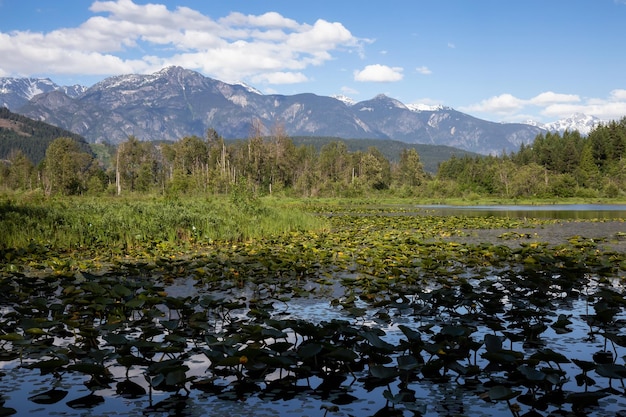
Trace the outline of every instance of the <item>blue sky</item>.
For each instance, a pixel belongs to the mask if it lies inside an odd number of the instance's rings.
[[[626,117],[626,0],[399,0],[375,1],[351,0],[279,1],[247,0],[216,1],[196,0],[63,0],[0,0],[0,77],[47,77],[61,85],[80,84],[89,86],[111,75],[155,72],[168,65],[178,65],[226,82],[244,81],[264,93],[291,94],[310,92],[321,95],[345,95],[359,102],[383,93],[407,104],[445,105],[487,120],[507,122],[533,120],[546,123],[580,112],[608,120]]]

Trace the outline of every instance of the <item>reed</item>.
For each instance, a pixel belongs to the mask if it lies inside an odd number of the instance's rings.
[[[262,200],[256,201],[254,210],[245,210],[226,197],[168,199],[164,198],[65,198],[36,201],[25,201],[18,199],[0,198],[0,249],[6,250],[10,249],[31,250],[34,246],[57,250],[72,250],[76,249],[118,251],[153,248],[159,245],[174,246],[202,245],[217,241],[240,241],[270,236],[296,230],[308,230],[323,227],[323,220],[303,212],[292,205],[282,205],[275,201],[265,204]]]

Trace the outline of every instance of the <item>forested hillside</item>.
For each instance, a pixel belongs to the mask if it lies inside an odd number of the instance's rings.
[[[10,157],[11,154],[19,151],[23,153],[33,164],[37,165],[44,159],[46,150],[52,141],[60,137],[69,137],[81,143],[81,147],[85,152],[90,148],[81,136],[49,124],[42,122],[36,121],[27,117],[11,112],[6,107],[0,107],[0,160],[4,160]]]
[[[522,146],[518,152],[498,157],[471,157],[453,158],[441,164],[437,175],[440,180],[450,181],[455,184],[457,193],[469,193],[497,195],[508,197],[546,196],[567,197],[612,197],[623,196],[626,189],[626,118],[596,127],[587,137],[581,136],[578,132],[550,133],[538,136],[530,146]]]
[[[411,147],[401,149],[397,158],[391,158],[375,146],[368,146],[367,142],[356,141],[360,147],[350,149],[344,140],[325,138],[292,140],[280,125],[270,128],[271,135],[265,137],[260,133],[268,130],[257,121],[249,139],[227,142],[214,129],[209,129],[205,137],[189,136],[174,142],[143,142],[132,136],[116,147],[101,145],[96,150],[97,158],[84,149],[84,142],[66,137],[56,139],[47,147],[43,163],[37,166],[21,152],[14,153],[0,167],[0,187],[16,190],[42,189],[46,194],[106,194],[115,195],[137,193],[176,195],[202,195],[239,193],[243,190],[250,195],[329,196],[361,196],[373,193],[436,198],[494,196],[509,198],[542,198],[555,197],[610,198],[624,196],[626,188],[626,119],[598,126],[586,138],[577,132],[551,133],[537,136],[532,145],[522,147],[516,152],[502,156],[454,155],[439,164],[438,172],[427,172],[418,149]]]

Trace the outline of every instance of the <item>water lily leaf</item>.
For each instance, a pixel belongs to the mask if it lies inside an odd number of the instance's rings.
[[[169,386],[177,386],[183,384],[187,381],[186,376],[186,372],[185,372],[188,367],[179,367],[181,368],[168,372],[165,380],[165,384]]]
[[[609,351],[598,351],[593,354],[592,357],[595,363],[600,364],[608,364],[613,363],[613,352]]]
[[[68,391],[57,389],[55,388],[32,396],[28,398],[31,401],[38,404],[52,404],[56,403],[60,401],[68,395]]]
[[[617,379],[621,379],[626,378],[626,366],[619,364],[614,364],[610,363],[606,364],[602,363],[596,367],[595,372],[604,377]]]
[[[374,365],[369,368],[371,375],[376,378],[383,379],[390,379],[394,378],[398,376],[398,370],[394,367],[387,367],[380,365]]]
[[[444,326],[441,331],[442,334],[454,337],[459,337],[467,335],[471,333],[471,330],[466,327],[462,326]]]
[[[224,358],[217,363],[217,366],[238,366],[241,362],[241,357],[239,356],[232,356]]]
[[[388,390],[384,390],[383,395],[384,398],[388,400],[393,404],[398,404],[402,403],[406,401],[408,396],[407,393],[403,392],[399,392],[398,394],[394,395]]]
[[[514,398],[520,394],[520,391],[514,391],[507,387],[500,385],[498,385],[491,388],[488,393],[490,399],[495,401],[506,400],[510,400]]]
[[[374,347],[381,350],[388,352],[392,352],[395,348],[394,346],[387,342],[383,340],[376,334],[373,332],[367,331],[362,333],[363,337]]]
[[[606,397],[610,395],[610,393],[603,391],[588,391],[582,392],[570,393],[566,398],[566,402],[574,404],[578,407],[593,406],[598,406],[598,400]]]
[[[124,286],[120,284],[117,284],[112,287],[111,291],[114,296],[122,298],[126,298],[132,295],[133,294],[131,290]]]
[[[10,341],[13,342],[17,341],[24,340],[24,336],[18,333],[9,333],[7,334],[0,335],[0,340]]]
[[[9,416],[17,413],[17,409],[16,411],[15,409],[10,407],[6,407],[2,405],[0,405],[0,416]]]
[[[140,385],[130,380],[126,379],[126,380],[118,382],[116,386],[116,393],[122,397],[132,399],[138,398],[146,394],[146,389]]]
[[[101,396],[92,393],[90,394],[65,403],[71,408],[76,409],[85,409],[92,408],[104,402],[104,398]]]
[[[570,360],[564,355],[560,353],[556,352],[551,349],[542,349],[531,355],[531,359],[548,362],[561,363],[570,363]]]
[[[326,355],[327,356],[334,359],[347,362],[352,362],[358,358],[358,354],[351,350],[346,348],[340,347],[333,350]]]
[[[179,324],[179,320],[163,320],[159,322],[162,326],[171,331],[175,330],[178,326]]]
[[[145,305],[146,301],[145,299],[141,298],[133,298],[125,303],[125,307],[132,309],[137,309],[141,308]]]
[[[266,328],[262,329],[261,334],[266,337],[277,339],[282,338],[287,338],[288,335],[284,332],[283,331],[271,328]]]
[[[301,358],[306,359],[313,357],[318,354],[323,350],[323,345],[319,343],[315,342],[307,342],[300,345],[297,350],[298,354]]]
[[[502,351],[503,342],[504,338],[502,336],[498,336],[491,334],[485,334],[484,340],[485,344],[485,347],[488,352],[498,352]]]
[[[43,373],[51,372],[55,371],[69,363],[69,360],[65,358],[56,358],[52,359],[40,361],[32,364],[27,365],[26,368],[31,369],[39,369]]]
[[[27,334],[37,336],[45,335],[47,334],[43,329],[36,327],[32,327],[25,330],[26,335]]]
[[[109,372],[107,368],[103,366],[98,364],[88,363],[78,363],[67,366],[67,370],[75,371],[90,375],[99,376],[108,376]]]
[[[418,361],[414,356],[410,355],[409,355],[398,356],[397,361],[398,365],[398,369],[404,371],[410,371],[415,369],[420,366]]]
[[[522,365],[517,368],[520,373],[525,376],[528,380],[533,381],[541,381],[545,379],[547,374],[527,365]]]
[[[130,341],[123,335],[115,333],[110,333],[103,336],[103,339],[107,341],[110,345],[116,346],[120,346],[127,345]]]
[[[596,384],[596,381],[585,373],[581,373],[576,375],[575,378],[576,381],[578,386],[591,386]]]
[[[596,364],[593,362],[576,359],[572,359],[572,362],[582,369],[585,373],[592,370],[596,368]]]

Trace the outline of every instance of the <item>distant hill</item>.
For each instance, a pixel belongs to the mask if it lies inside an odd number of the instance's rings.
[[[104,144],[88,144],[83,137],[60,128],[13,113],[6,108],[0,108],[0,159],[7,159],[13,151],[19,149],[36,165],[44,159],[47,147],[53,140],[62,137],[70,137],[78,141],[86,152],[93,153],[95,152],[106,166],[114,151]],[[366,152],[369,147],[376,147],[389,161],[394,162],[398,161],[402,149],[416,148],[426,171],[433,173],[437,171],[439,163],[449,159],[453,155],[459,156],[468,155],[480,155],[448,146],[437,145],[411,144],[399,141],[384,139],[346,139],[335,137],[298,136],[292,138],[295,145],[311,145],[318,151],[326,144],[336,141],[343,141],[350,152],[362,151]]]
[[[0,107],[0,160],[8,158],[13,151],[20,150],[36,165],[44,159],[46,150],[49,144],[54,140],[61,137],[67,137],[72,138],[81,144],[81,148],[86,152],[91,153],[89,145],[82,136],[76,134],[44,122],[37,121],[21,115],[13,113],[5,107]]]
[[[336,137],[305,137],[297,136],[292,138],[295,145],[311,145],[318,151],[325,145],[332,142],[339,141],[344,142],[350,152],[362,151],[366,152],[368,148],[375,147],[391,162],[395,162],[399,161],[400,154],[403,149],[415,149],[418,153],[425,170],[431,173],[436,173],[441,162],[448,160],[453,156],[461,157],[466,155],[471,156],[482,156],[482,155],[452,147],[441,145],[412,144],[395,140],[379,139],[344,139]]]

